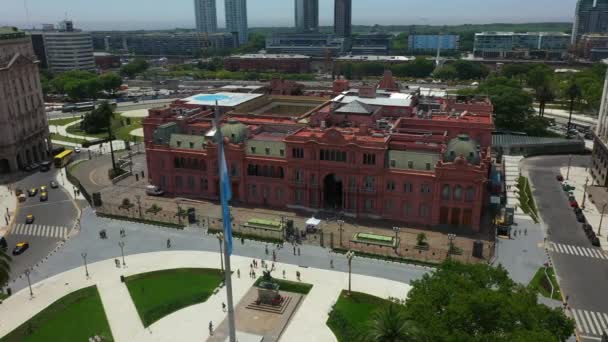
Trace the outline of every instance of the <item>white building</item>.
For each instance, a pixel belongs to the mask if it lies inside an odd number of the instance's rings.
[[[248,32],[247,11],[247,7],[246,0],[225,0],[226,27],[229,33],[236,33],[238,36],[238,40],[239,44],[245,44],[248,40]]]
[[[34,162],[39,162],[47,159],[50,146],[48,127],[39,75],[37,58],[33,51],[31,38],[24,33],[12,28],[0,28],[0,173],[9,173]]]
[[[75,70],[95,71],[95,66],[92,37],[90,33],[74,29],[73,25],[71,21],[64,21],[59,24],[58,29],[49,30],[49,26],[46,30],[39,32],[32,33],[36,53],[44,65],[48,67],[51,72],[57,73]]]
[[[607,74],[604,85],[601,104],[599,112],[597,126],[595,131],[593,152],[592,157],[592,166],[590,170],[595,184],[602,186],[608,186],[608,72]]]
[[[216,0],[194,0],[195,9],[196,27],[199,32],[208,33],[213,33],[217,32],[217,21]]]

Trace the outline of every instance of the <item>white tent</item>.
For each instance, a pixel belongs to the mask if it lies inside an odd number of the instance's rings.
[[[306,230],[309,231],[315,231],[319,229],[319,226],[321,222],[321,220],[313,217],[306,221]]]

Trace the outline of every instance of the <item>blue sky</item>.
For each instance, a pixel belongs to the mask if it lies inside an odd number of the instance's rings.
[[[572,21],[576,0],[353,0],[353,24],[397,24],[401,25],[422,24],[453,24],[509,22]],[[1,0],[0,25],[16,25],[22,27],[57,22],[67,16],[75,21],[77,26],[87,29],[139,29],[189,27],[194,27],[193,0]],[[248,0],[249,26],[293,26],[293,0]],[[320,0],[320,20],[322,25],[331,25],[333,20],[333,0]],[[217,0],[219,26],[224,26],[224,0]],[[29,10],[29,18],[26,14],[25,2]]]

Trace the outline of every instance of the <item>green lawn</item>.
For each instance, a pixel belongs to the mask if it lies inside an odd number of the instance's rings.
[[[129,133],[133,130],[142,127],[142,118],[125,118],[116,113],[114,118],[112,121],[113,132],[117,139],[122,140],[127,140],[132,141],[132,138]],[[73,134],[104,139],[108,136],[107,131],[104,130],[103,132],[92,134],[87,133],[81,130],[80,125],[76,124],[67,128],[67,132]],[[126,123],[130,122],[130,124]]]
[[[533,219],[537,224],[539,221],[539,215],[536,206],[529,183],[528,179],[526,177],[520,176],[517,181],[517,187],[519,191],[519,200],[521,209]]]
[[[99,294],[96,287],[92,286],[71,293],[55,302],[32,318],[4,337],[0,339],[1,342],[32,342],[63,341],[67,342],[76,341],[88,341],[89,337],[96,335],[104,337],[104,341],[114,341]]]
[[[78,120],[80,120],[80,117],[78,116],[71,118],[53,119],[48,121],[49,125],[52,125],[63,126]]]
[[[166,316],[183,308],[206,301],[223,280],[223,276],[220,270],[214,269],[173,269],[140,274],[126,278],[126,282],[129,292],[143,323],[146,327]]]
[[[356,337],[361,336],[362,331],[370,321],[373,313],[386,305],[390,304],[390,301],[377,297],[363,293],[353,292],[349,296],[347,290],[341,292],[338,300],[333,308],[326,323],[340,342],[344,342],[356,340]]]
[[[303,294],[305,295],[309,293],[313,286],[312,284],[297,282],[290,281],[278,279],[273,278],[273,281],[280,285],[279,290],[289,292]],[[264,279],[260,277],[256,281],[254,285],[257,286]]]
[[[551,286],[548,281],[544,271],[544,267],[541,267],[530,282],[528,286],[533,289],[534,289],[543,296],[547,298],[551,298]],[[555,274],[553,268],[548,268],[547,273],[551,279],[551,283],[553,284],[554,288],[553,299],[562,301],[562,298],[560,288]]]

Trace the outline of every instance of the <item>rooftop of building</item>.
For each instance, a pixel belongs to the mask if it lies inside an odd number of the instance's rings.
[[[309,59],[312,57],[306,55],[298,54],[272,54],[250,53],[252,54],[231,55],[230,58],[237,59]]]
[[[0,26],[0,40],[5,40],[19,38],[25,37],[25,32],[21,31],[15,27],[12,27]]]
[[[409,94],[397,92],[392,92],[381,90],[376,90],[376,97],[363,97],[359,96],[359,89],[351,89],[334,98],[332,101],[345,104],[355,101],[368,105],[377,106],[406,107],[412,106],[413,95]]]
[[[213,106],[217,104],[222,107],[235,107],[243,104],[247,102],[263,96],[262,94],[239,93],[221,92],[220,93],[210,94],[198,94],[187,98],[182,100],[184,102],[188,104],[206,106]]]
[[[389,140],[389,135],[379,131],[370,131],[366,132],[362,131],[362,128],[340,128],[336,127],[326,128],[316,128],[306,127],[294,133],[289,137],[298,138],[303,138],[307,139],[314,138],[321,138],[328,134],[333,134],[329,132],[337,132],[339,136],[347,142],[352,142],[359,141],[364,142],[385,144]]]
[[[342,56],[335,58],[335,60],[340,61],[359,61],[382,62],[392,62],[390,61],[399,62],[406,62],[415,60],[415,56],[394,56],[372,55],[348,55]]]
[[[539,35],[546,36],[556,36],[569,37],[572,35],[562,32],[519,32],[497,31],[487,31],[483,32],[475,33],[476,36],[488,35],[489,36],[513,36],[517,35],[522,36],[535,36]]]
[[[277,117],[298,118],[312,111],[318,107],[327,103],[327,99],[321,97],[305,96],[293,96],[271,95],[265,95],[265,96],[258,98],[254,101],[249,102],[239,106],[235,109],[233,113],[240,114],[259,115],[273,117]]]
[[[453,122],[473,124],[479,124],[492,125],[493,121],[492,117],[487,115],[478,115],[467,111],[441,112],[434,111],[430,113],[420,113],[414,116],[401,118],[403,125],[409,120],[431,120],[435,122]]]

